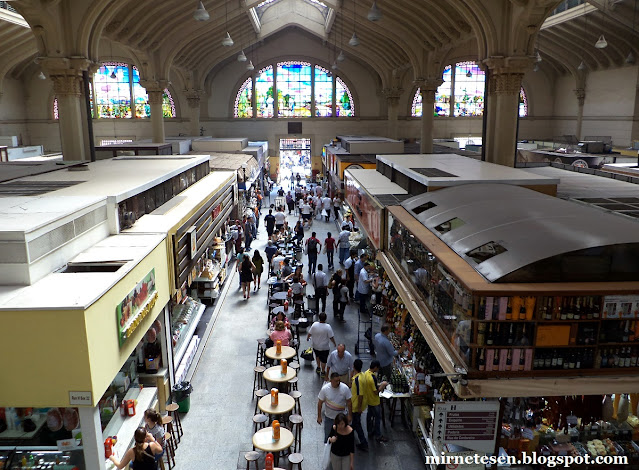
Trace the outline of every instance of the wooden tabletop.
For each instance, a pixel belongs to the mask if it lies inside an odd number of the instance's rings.
[[[272,295],[271,298],[277,300],[281,300],[283,301],[287,299],[287,292],[285,291],[281,291],[283,292],[277,292]]]
[[[290,395],[283,393],[278,393],[278,405],[274,407],[271,404],[271,396],[270,394],[261,398],[258,403],[259,409],[265,413],[269,414],[276,415],[284,414],[289,412],[293,409],[295,405],[295,401]]]
[[[287,360],[293,358],[295,355],[295,349],[289,346],[281,346],[281,354],[276,354],[276,346],[266,349],[265,354],[269,359],[278,360],[285,359]]]
[[[286,375],[282,375],[281,370],[281,366],[278,365],[267,369],[264,371],[263,376],[265,380],[278,383],[286,382],[292,378],[296,376],[295,370],[289,367],[288,366]]]
[[[253,437],[252,440],[254,447],[265,452],[279,452],[288,448],[293,444],[293,434],[287,429],[283,427],[280,428],[280,438],[277,442],[273,440],[273,427],[266,427],[256,432]]]

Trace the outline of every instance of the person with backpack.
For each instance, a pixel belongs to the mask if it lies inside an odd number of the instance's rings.
[[[308,261],[309,269],[308,271],[309,275],[315,273],[316,269],[317,261],[317,257],[319,252],[321,248],[321,243],[316,237],[316,232],[312,232],[311,236],[306,241],[306,250],[308,257]]]

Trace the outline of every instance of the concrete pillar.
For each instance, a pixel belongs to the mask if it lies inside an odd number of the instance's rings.
[[[85,139],[87,123],[85,119],[86,114],[81,110],[84,105],[82,91],[83,84],[81,71],[73,70],[58,71],[48,73],[53,83],[54,92],[58,100],[59,120],[59,128],[64,161],[78,161],[89,160]]]
[[[187,98],[189,109],[190,124],[189,127],[189,136],[200,136],[200,96],[198,90],[189,90],[187,93]]]
[[[165,135],[164,126],[162,105],[163,101],[163,89],[155,89],[153,90],[147,89],[151,114],[151,121],[153,136],[153,143],[164,143],[165,139]]]
[[[83,452],[85,461],[85,468],[97,469],[102,470],[106,469],[105,461],[106,461],[100,418],[99,408],[97,407],[78,407],[78,411],[82,433]]]
[[[484,62],[490,70],[488,81],[490,107],[488,111],[488,123],[486,135],[486,161],[512,167],[515,163],[516,139],[519,104],[519,96],[522,78],[526,69],[530,67],[534,58],[524,57],[499,57],[486,59]]]
[[[578,101],[577,121],[576,124],[575,135],[577,138],[577,140],[582,140],[582,132],[583,112],[585,97],[586,96],[584,88],[578,88],[574,90],[574,91]]]
[[[385,96],[387,101],[388,137],[392,139],[398,139],[398,124],[397,120],[398,116],[398,107],[399,99],[403,90],[400,88],[394,87],[392,88],[388,88],[383,91],[383,95]]]
[[[425,79],[421,80],[416,80],[415,83],[419,85],[422,99],[422,112],[421,129],[420,152],[424,154],[433,152],[433,136],[434,114],[434,107],[436,91],[443,82],[441,79]]]

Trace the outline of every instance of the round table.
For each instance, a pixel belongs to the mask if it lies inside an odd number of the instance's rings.
[[[276,346],[266,349],[265,354],[267,358],[274,360],[279,360],[284,359],[289,360],[295,356],[295,349],[289,346],[281,346],[281,354],[276,354]]]
[[[294,309],[293,307],[292,309],[290,305],[288,310],[284,310],[284,306],[279,306],[272,309],[272,315],[275,316],[279,313],[284,313],[285,315],[294,310]]]
[[[273,415],[278,415],[285,414],[289,412],[293,409],[295,405],[295,401],[290,395],[283,393],[278,393],[278,405],[274,407],[271,404],[271,398],[270,394],[261,398],[258,403],[258,408],[265,413]]]
[[[273,300],[285,301],[288,297],[288,293],[285,291],[281,292],[277,292],[272,295],[271,298]]]
[[[277,383],[287,383],[291,378],[295,377],[296,373],[295,370],[289,367],[287,369],[287,373],[284,375],[282,375],[281,370],[281,366],[277,365],[269,368],[264,371],[263,376],[266,381]]]
[[[283,282],[282,281],[277,279],[277,276],[271,276],[267,281],[267,285],[273,285],[279,283]]]
[[[294,440],[292,432],[282,426],[280,429],[280,438],[278,441],[274,441],[272,436],[273,431],[273,427],[266,427],[256,432],[252,438],[253,446],[258,449],[267,452],[272,452],[274,455],[276,463],[279,461],[279,453],[292,445]]]

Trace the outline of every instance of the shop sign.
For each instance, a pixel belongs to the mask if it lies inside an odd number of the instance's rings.
[[[441,444],[453,444],[477,451],[490,453],[494,452],[497,432],[499,428],[500,402],[443,402],[435,404],[435,408],[433,428],[433,439]]]
[[[382,210],[355,180],[349,176],[345,176],[345,196],[348,203],[356,215],[376,249],[381,249],[381,230]]]
[[[158,297],[155,284],[155,271],[153,268],[120,303],[116,307],[116,313],[118,332],[119,345],[122,346],[152,309]]]
[[[216,221],[214,220],[218,217],[222,210],[222,204],[220,204],[214,208],[212,212],[212,219],[214,223]]]
[[[89,391],[69,391],[69,405],[74,406],[80,405],[91,406],[93,405],[92,400],[92,393]]]
[[[195,226],[188,228],[187,233],[189,238],[190,248],[190,256],[193,260],[197,252],[197,228]]]

